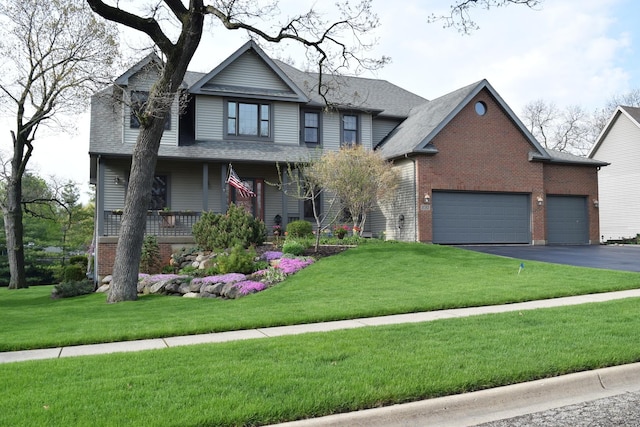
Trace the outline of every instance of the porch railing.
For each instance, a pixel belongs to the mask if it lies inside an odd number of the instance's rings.
[[[148,211],[145,234],[159,236],[190,236],[192,233],[192,226],[199,220],[201,212],[169,211]],[[119,211],[104,211],[103,222],[103,230],[102,234],[105,236],[117,236],[119,233],[123,214]]]

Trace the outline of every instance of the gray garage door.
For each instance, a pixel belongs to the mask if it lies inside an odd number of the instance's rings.
[[[547,238],[548,244],[589,244],[589,227],[586,197],[572,196],[547,196]]]
[[[530,224],[530,194],[498,193],[448,192],[434,192],[432,196],[433,216],[433,242],[447,244],[467,244],[530,243],[531,239]]]

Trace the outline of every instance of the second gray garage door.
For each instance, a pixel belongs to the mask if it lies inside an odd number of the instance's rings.
[[[434,191],[432,195],[433,221],[433,242],[444,244],[483,244],[530,243],[531,239],[530,222],[530,195],[526,194],[500,193],[452,192],[440,192]]]
[[[548,244],[589,244],[589,227],[586,197],[576,196],[547,196],[547,238]]]

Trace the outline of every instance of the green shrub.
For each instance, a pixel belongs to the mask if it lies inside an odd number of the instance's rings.
[[[228,255],[222,254],[217,257],[217,263],[219,272],[223,274],[232,273],[239,273],[248,274],[255,271],[255,262],[256,254],[255,249],[251,248],[249,250],[245,250],[242,245],[236,245],[231,250]]]
[[[288,237],[308,237],[313,235],[313,230],[312,225],[310,222],[303,220],[297,220],[289,223],[286,229]]]
[[[264,224],[261,220],[255,218],[241,207],[231,204],[226,214],[218,214],[210,212],[205,212],[192,228],[195,241],[204,250],[226,249],[235,247],[237,245],[247,248],[254,244],[258,245],[263,243],[266,237],[266,228]]]
[[[306,248],[305,245],[300,242],[293,240],[287,240],[283,245],[283,253],[286,254],[290,254],[298,256],[303,254]]]
[[[51,298],[66,298],[78,296],[92,293],[94,290],[94,286],[92,282],[85,279],[85,280],[70,281],[66,281],[62,283],[55,285],[52,291]]]
[[[142,249],[140,265],[140,271],[149,274],[156,274],[162,272],[162,260],[160,254],[160,248],[156,237],[152,235],[147,235],[144,239]]]
[[[71,264],[76,264],[82,266],[86,269],[86,267],[88,264],[88,257],[84,255],[74,255],[69,258],[68,263]]]
[[[63,267],[63,273],[62,282],[70,282],[81,281],[86,278],[84,270],[82,267],[76,264],[70,264]]]
[[[184,275],[195,275],[195,273],[197,273],[199,269],[190,265],[189,265],[179,270],[179,274]]]

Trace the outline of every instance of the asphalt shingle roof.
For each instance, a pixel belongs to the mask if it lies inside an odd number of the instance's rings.
[[[391,83],[385,80],[348,76],[335,76],[327,75],[323,77],[323,81],[330,89],[327,95],[328,102],[344,108],[351,108],[368,111],[379,112],[381,116],[404,118],[408,116],[411,109],[416,106],[425,103],[426,99]],[[325,102],[318,93],[318,73],[304,72],[281,61],[274,60],[275,64],[310,98],[312,103],[319,106],[324,106]]]
[[[477,82],[425,103],[412,109],[408,118],[401,123],[379,146],[380,153],[387,159],[394,158],[419,151],[419,147],[428,141],[433,134],[437,132],[445,121],[456,109],[477,87],[482,82]]]

